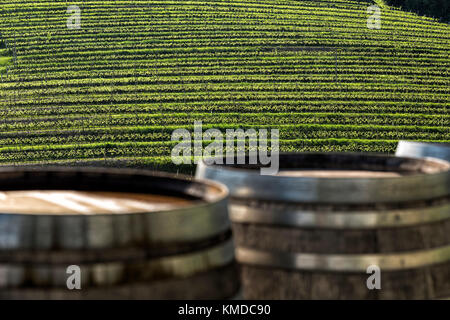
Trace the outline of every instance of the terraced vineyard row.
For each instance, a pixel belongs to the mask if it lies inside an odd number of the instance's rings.
[[[174,169],[170,160],[171,134],[178,127],[192,130],[194,121],[202,121],[204,128],[275,128],[280,130],[281,151],[361,151],[392,152],[399,139],[449,142],[450,125],[450,25],[387,6],[382,0],[372,1],[341,0],[331,1],[256,0],[250,1],[149,1],[89,1],[5,0],[0,6],[0,30],[4,41],[14,48],[15,64],[11,64],[11,49],[0,48],[0,70],[2,74],[0,85],[0,164],[41,163],[88,163],[115,164],[119,162],[134,166],[153,166]],[[367,7],[375,2],[381,9],[381,29],[367,29]],[[67,27],[68,5],[78,5],[81,11],[81,29],[71,29]],[[7,63],[10,67],[8,73],[1,67]]]

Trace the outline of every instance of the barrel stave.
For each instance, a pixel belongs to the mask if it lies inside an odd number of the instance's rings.
[[[356,230],[352,229],[344,230],[301,228],[253,224],[233,223],[233,229],[236,246],[245,246],[261,250],[329,254],[352,254],[375,253],[390,253],[429,249],[444,246],[450,244],[450,219],[442,222],[401,228],[391,228],[364,230]]]
[[[246,265],[242,266],[242,277],[244,293],[247,299],[288,299],[293,300],[316,299],[362,299],[366,300],[379,299],[391,300],[396,299],[432,299],[450,296],[450,289],[448,285],[450,278],[449,272],[450,268],[450,262],[429,267],[430,268],[382,272],[381,281],[381,290],[369,290],[365,284],[369,275],[364,272],[356,273],[338,273],[315,271],[299,271],[258,267]]]

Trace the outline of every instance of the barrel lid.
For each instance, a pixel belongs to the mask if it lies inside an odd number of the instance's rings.
[[[349,177],[320,175],[301,176],[277,175],[268,176],[260,174],[261,165],[242,165],[218,164],[208,165],[203,161],[199,163],[196,174],[197,177],[210,179],[224,183],[229,188],[231,197],[236,198],[270,200],[277,201],[323,203],[346,203],[350,204],[365,203],[383,203],[430,199],[448,196],[450,192],[450,163],[436,159],[418,159],[375,154],[355,153],[312,153],[281,153],[279,157],[279,167],[281,172],[294,169],[307,171],[312,170],[331,170],[336,171],[343,170],[377,172],[381,176],[353,176]]]
[[[10,193],[28,195],[41,193],[43,199],[46,193],[50,198],[52,193],[73,193],[74,197],[82,196],[82,192],[89,192],[98,197],[104,196],[103,200],[107,200],[106,194],[112,198],[116,192],[117,198],[122,194],[141,196],[150,195],[158,195],[169,200],[175,199],[184,200],[183,208],[199,207],[225,199],[229,193],[225,185],[212,181],[196,181],[189,176],[148,170],[100,168],[66,167],[1,167],[0,172],[0,196]],[[175,208],[160,206],[161,210],[152,210],[135,208],[123,213],[136,213],[164,211]],[[77,215],[81,213],[76,210],[67,210],[67,212],[53,212],[48,214]],[[112,214],[111,210],[105,209],[103,213],[96,210],[95,215]],[[28,213],[15,211],[9,212],[0,209],[1,213],[24,214]]]

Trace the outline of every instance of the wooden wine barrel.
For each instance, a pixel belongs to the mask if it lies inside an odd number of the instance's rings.
[[[450,144],[442,143],[421,142],[411,141],[406,141],[400,140],[397,146],[396,156],[405,157],[412,157],[416,158],[431,157],[445,160],[450,162]]]
[[[5,168],[0,170],[0,299],[199,299],[225,299],[234,297],[239,291],[239,278],[236,267],[227,206],[228,194],[226,187],[213,182],[199,182],[187,177],[136,170],[72,168]],[[67,273],[67,268],[72,265],[79,266],[81,271],[81,290],[68,290],[67,281],[71,273]]]
[[[207,165],[203,162],[199,164],[196,177],[219,181],[228,186],[230,193],[230,212],[236,249],[236,257],[242,268],[242,280],[244,299],[421,299],[450,297],[450,163],[435,159],[417,159],[365,154],[341,154],[299,153],[279,155],[280,169],[278,175],[270,176],[260,175],[260,167],[256,165]],[[381,269],[381,289],[368,290],[367,281],[372,274],[366,272],[373,264]]]

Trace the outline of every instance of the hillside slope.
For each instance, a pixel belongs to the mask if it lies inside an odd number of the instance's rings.
[[[0,84],[0,164],[101,161],[105,159],[128,160],[130,165],[170,166],[171,132],[178,127],[192,128],[195,120],[202,120],[204,127],[229,128],[267,127],[280,129],[282,150],[361,151],[393,152],[398,139],[449,141],[450,69],[450,26],[432,19],[401,11],[376,1],[382,8],[381,29],[367,29],[367,8],[372,2],[346,0],[326,1],[262,0],[240,1],[90,1],[72,2],[81,8],[81,29],[68,29],[67,1],[29,0],[4,0],[0,6],[0,30],[4,38],[15,46],[17,63]]]

